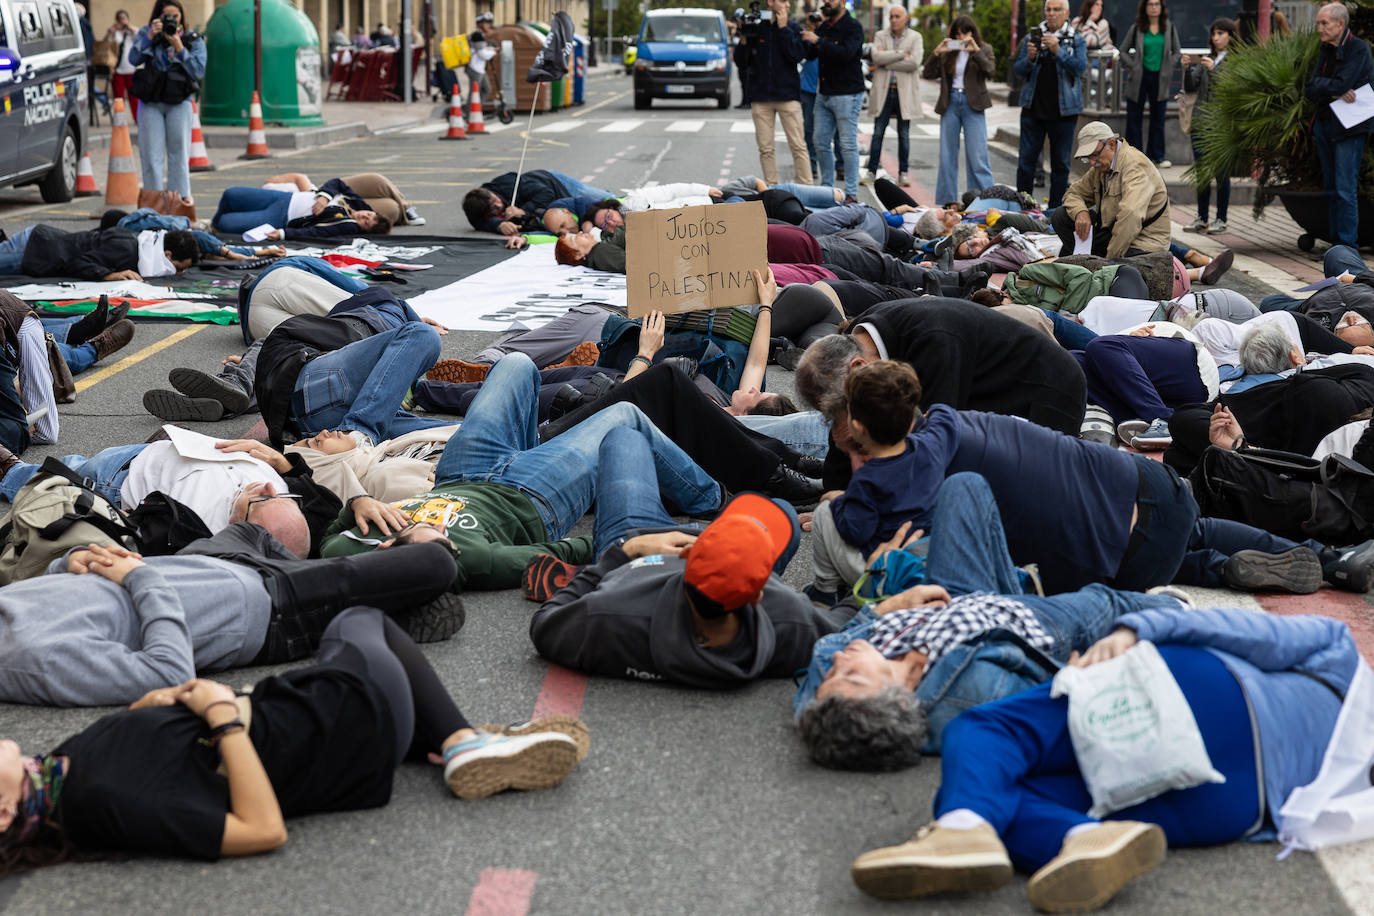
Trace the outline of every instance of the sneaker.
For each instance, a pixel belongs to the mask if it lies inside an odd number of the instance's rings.
[[[906,172],[899,172],[898,184],[902,186],[910,186],[909,174]]]
[[[95,349],[97,363],[130,343],[134,335],[135,327],[131,320],[124,319],[109,326],[88,341]]]
[[[921,828],[911,840],[900,845],[872,850],[859,856],[851,865],[851,876],[856,886],[865,893],[881,899],[907,899],[935,893],[992,891],[1003,886],[1012,878],[1013,870],[1007,852],[991,825],[983,824],[971,829],[962,830],[947,828],[931,823]]]
[[[531,790],[551,788],[562,782],[578,762],[576,742],[566,734],[548,731],[519,735],[492,734],[479,730],[475,735],[445,750],[444,779],[457,797],[468,799],[483,798],[508,789]]]
[[[1133,447],[1141,451],[1162,450],[1169,447],[1172,443],[1172,436],[1170,432],[1169,421],[1162,419],[1155,419],[1147,428],[1133,437],[1130,442]]]
[[[1164,585],[1148,588],[1145,594],[1171,597],[1181,603],[1185,608],[1190,609],[1195,608],[1189,595],[1179,587],[1172,585]]]
[[[413,609],[391,613],[392,619],[417,643],[437,642],[449,639],[461,629],[465,622],[465,607],[459,593],[446,591],[430,601]]]
[[[1368,592],[1374,583],[1374,540],[1368,540],[1360,544],[1342,550],[1339,557],[1325,573],[1325,577],[1333,586],[1359,593]]]
[[[492,367],[492,364],[470,362],[459,359],[444,359],[438,361],[425,375],[426,380],[458,383],[481,382]]]
[[[1169,168],[1173,165],[1171,161],[1166,159],[1162,159],[1156,163],[1157,168],[1164,169]]]
[[[1151,871],[1164,861],[1168,843],[1159,825],[1129,821],[1109,821],[1066,838],[1059,855],[1033,874],[1027,886],[1028,896],[1035,907],[1046,912],[1079,912],[1102,907],[1129,882]]]
[[[1086,409],[1084,419],[1080,429],[1080,438],[1101,444],[1110,446],[1115,436],[1115,432],[1111,416],[1100,406],[1089,404]]]
[[[1315,552],[1303,545],[1283,552],[1272,554],[1257,550],[1242,550],[1229,557],[1222,567],[1221,579],[1229,588],[1252,592],[1279,591],[1297,594],[1311,594],[1320,587],[1323,575],[1320,561]]]
[[[827,609],[834,607],[841,600],[837,591],[825,589],[815,582],[802,589],[802,593],[816,606]]]
[[[405,220],[407,224],[417,226],[422,226],[426,224],[426,220],[419,215],[415,207],[411,206],[406,208],[404,212],[405,216]]]
[[[577,748],[577,761],[582,761],[588,755],[590,744],[589,728],[581,719],[566,715],[556,714],[541,717],[536,720],[502,726],[489,724],[475,726],[478,730],[490,733],[511,736],[551,732],[565,735],[573,740]]]
[[[1221,277],[1230,269],[1234,261],[1234,252],[1229,248],[1223,250],[1213,257],[1212,261],[1203,267],[1199,279],[1201,283],[1212,285],[1218,282]]]
[[[1207,220],[1199,216],[1185,228],[1185,231],[1200,233],[1206,233],[1209,224]]]
[[[874,174],[869,168],[860,168],[858,183],[861,185],[871,185],[874,180]]]
[[[561,560],[551,554],[541,553],[531,558],[522,574],[521,587],[524,598],[531,601],[542,603],[546,601],[568,584],[581,568]]]
[[[1117,424],[1116,431],[1117,437],[1122,443],[1127,444],[1131,443],[1135,436],[1144,432],[1151,425],[1147,421],[1136,419],[1132,419]]]
[[[222,405],[223,412],[228,415],[238,415],[247,412],[251,404],[251,394],[221,376],[212,375],[200,370],[188,368],[175,368],[169,373],[168,379],[173,388],[192,399],[211,399]]]
[[[144,393],[142,403],[145,410],[155,417],[173,422],[215,422],[224,418],[225,412],[223,405],[219,401],[209,398],[190,397],[180,392],[163,389],[152,389]]]
[[[1217,234],[1226,232],[1228,228],[1227,220],[1215,219],[1208,224],[1206,231],[1209,234]]]

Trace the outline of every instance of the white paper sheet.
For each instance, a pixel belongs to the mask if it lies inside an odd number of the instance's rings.
[[[1332,101],[1330,105],[1332,112],[1344,127],[1348,129],[1360,124],[1374,116],[1374,85],[1368,84],[1355,89],[1355,100],[1348,103],[1339,99]]]
[[[1094,231],[1091,228],[1086,239],[1080,238],[1075,232],[1073,236],[1074,240],[1074,248],[1072,254],[1077,255],[1084,254],[1091,255]]]
[[[243,232],[243,240],[250,243],[257,243],[265,240],[276,228],[269,223],[265,223]]]
[[[256,460],[244,452],[226,452],[216,448],[215,443],[222,440],[200,434],[171,424],[163,425],[163,430],[167,433],[172,444],[180,456],[187,459],[220,462],[246,461],[251,462]]]

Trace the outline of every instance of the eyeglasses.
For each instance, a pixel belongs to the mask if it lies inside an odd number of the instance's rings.
[[[250,497],[245,508],[245,516],[250,509],[257,504],[264,503],[276,499],[286,499],[299,501],[303,499],[302,495],[289,493],[278,494],[274,493]]]
[[[1101,155],[1105,148],[1107,141],[1100,141],[1094,151],[1090,154],[1084,157],[1080,157],[1080,161],[1086,163],[1090,163],[1096,158]]]

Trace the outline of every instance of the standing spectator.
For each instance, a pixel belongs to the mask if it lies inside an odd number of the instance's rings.
[[[372,43],[370,37],[360,23],[356,28],[352,38],[353,47],[358,50],[368,49],[372,47]]]
[[[113,98],[125,98],[132,118],[136,119],[138,99],[129,92],[135,66],[128,60],[137,33],[130,24],[129,13],[122,9],[116,12],[114,22],[107,31],[104,40],[114,43],[118,51],[118,61],[113,71],[111,83],[111,94]]]
[[[1104,0],[1084,0],[1079,15],[1072,20],[1071,25],[1083,37],[1087,51],[1108,51],[1114,48],[1110,25],[1104,14]]]
[[[741,98],[735,107],[739,109],[747,109],[751,107],[750,90],[748,78],[748,67],[746,58],[746,64],[736,66],[736,75],[740,85]],[[737,49],[742,40],[738,25],[738,18],[728,21],[727,26],[731,43]],[[741,14],[737,11],[737,17]]]
[[[857,139],[859,113],[864,101],[864,82],[860,60],[864,36],[862,27],[847,11],[843,0],[825,0],[821,9],[823,18],[820,24],[801,33],[802,40],[807,43],[806,56],[819,59],[819,92],[815,122],[815,139],[823,186],[834,187],[835,165],[832,140],[837,134],[843,155],[846,202],[857,202],[859,163]]]
[[[810,169],[814,179],[819,176],[819,167],[814,136],[814,116],[819,78],[819,60],[810,59],[803,62],[800,75],[800,99],[803,115],[803,128],[808,152]],[[842,157],[838,136],[832,138],[832,146],[836,161],[841,163]]]
[[[339,51],[350,48],[352,44],[341,22],[331,34],[329,41],[329,51],[331,60],[335,59]]]
[[[911,120],[921,114],[918,71],[924,55],[922,34],[908,27],[909,16],[905,6],[894,4],[888,8],[889,30],[879,31],[874,37],[871,55],[871,90],[867,109],[875,121],[866,174],[861,174],[861,181],[869,180],[878,170],[884,135],[889,121],[893,116],[897,117],[899,184],[908,185],[909,145],[909,129]]]
[[[1204,56],[1182,55],[1184,69],[1183,88],[1185,92],[1194,92],[1199,109],[1194,117],[1191,134],[1195,161],[1202,155],[1198,145],[1198,119],[1206,117],[1205,106],[1211,93],[1211,80],[1220,69],[1227,54],[1230,42],[1236,36],[1237,26],[1235,20],[1219,18],[1210,26],[1210,53]],[[1217,219],[1209,224],[1208,215],[1211,196],[1211,183],[1198,190],[1197,218],[1187,227],[1187,231],[1196,232],[1221,233],[1226,231],[1231,178],[1224,176],[1217,179]]]
[[[399,43],[395,36],[394,32],[390,27],[379,23],[378,32],[373,41],[375,47],[381,48],[386,47],[395,48],[399,47]]]
[[[207,62],[205,43],[199,36],[184,29],[184,11],[179,0],[156,0],[149,23],[139,31],[130,54],[130,62],[141,67],[143,74],[135,74],[131,87],[142,102],[139,123],[139,146],[143,188],[178,191],[188,202],[192,202],[188,158],[192,116],[192,97],[199,89],[199,80],[204,76]]]
[[[951,22],[947,39],[939,44],[924,65],[922,76],[928,79],[940,78],[941,89],[935,110],[941,117],[940,142],[940,160],[936,191],[936,202],[942,204],[959,200],[958,164],[961,129],[964,135],[967,187],[982,189],[992,186],[994,182],[988,156],[985,112],[992,102],[985,81],[994,75],[994,50],[982,39],[977,24],[967,15],[959,15]]]
[[[1328,241],[1357,248],[1359,240],[1359,221],[1357,187],[1365,142],[1374,122],[1367,120],[1350,128],[1344,127],[1331,111],[1330,103],[1338,99],[1353,103],[1356,88],[1369,84],[1374,76],[1374,63],[1368,45],[1349,31],[1349,11],[1342,3],[1331,3],[1319,9],[1316,25],[1321,44],[1319,60],[1307,82],[1306,94],[1315,104],[1314,139],[1322,171],[1324,189],[1329,196]]]
[[[466,66],[467,74],[473,85],[477,86],[484,100],[491,92],[490,82],[487,73],[488,62],[496,55],[496,49],[491,44],[489,37],[494,31],[494,13],[485,12],[478,15],[475,22],[476,27],[469,37],[469,41],[471,56]]]
[[[1130,145],[1145,152],[1151,161],[1161,168],[1172,165],[1165,157],[1165,128],[1166,110],[1173,70],[1181,55],[1179,38],[1176,30],[1169,22],[1167,9],[1162,0],[1140,0],[1136,21],[1128,31],[1122,43],[1121,64],[1124,70],[1122,84],[1127,106],[1125,137]],[[1144,108],[1148,101],[1150,109],[1149,139],[1147,144],[1142,144],[1142,127]]]
[[[1068,0],[1044,0],[1044,20],[1028,34],[1021,44],[1013,66],[1013,71],[1025,81],[1021,94],[1020,142],[1017,175],[1017,190],[1033,195],[1035,173],[1046,138],[1050,141],[1051,176],[1048,209],[1058,207],[1067,188],[1077,116],[1083,107],[1081,77],[1087,66],[1085,42],[1068,23]]]
[[[93,55],[95,42],[93,29],[89,20],[86,6],[79,2],[74,4],[76,10],[78,14],[78,22],[82,35],[84,49],[88,65]]]
[[[772,14],[771,22],[761,22],[753,34],[742,33],[734,51],[734,58],[742,73],[748,72],[748,94],[764,180],[770,187],[780,182],[774,151],[774,119],[780,120],[791,152],[797,182],[806,185],[812,184],[812,175],[804,133],[804,124],[800,98],[801,91],[798,67],[804,57],[800,26],[788,20],[790,0],[768,0],[768,7]]]

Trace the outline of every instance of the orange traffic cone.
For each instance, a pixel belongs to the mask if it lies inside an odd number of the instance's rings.
[[[444,140],[467,140],[468,138],[463,115],[460,89],[455,85],[451,98],[451,102],[448,120],[448,132],[437,139]]]
[[[137,204],[139,191],[139,179],[134,160],[123,98],[115,98],[113,108],[105,202],[107,206],[128,206]]]
[[[477,82],[473,81],[467,132],[471,134],[486,134],[482,108],[481,91]]]
[[[76,180],[75,195],[79,197],[97,196],[101,193],[94,178],[89,152],[85,152],[79,162]]]
[[[267,158],[271,156],[267,146],[260,99],[258,92],[254,90],[250,106],[250,129],[247,150],[239,159],[256,159]]]
[[[213,171],[216,167],[209,162],[198,111],[198,106],[193,98],[193,117],[191,133],[191,140],[188,164],[191,172]]]

